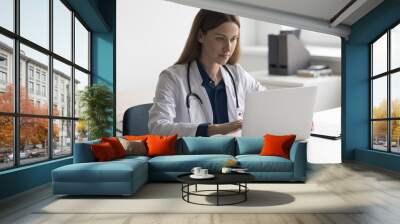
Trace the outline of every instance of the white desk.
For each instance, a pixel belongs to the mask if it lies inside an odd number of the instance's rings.
[[[267,88],[270,89],[285,88],[296,87],[313,86],[317,86],[317,96],[315,108],[315,111],[320,111],[342,106],[341,105],[341,77],[337,75],[312,78],[294,76],[273,75],[269,75],[267,71],[263,70],[261,71],[257,71],[249,72],[252,76]]]

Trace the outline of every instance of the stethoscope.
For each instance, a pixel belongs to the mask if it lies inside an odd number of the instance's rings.
[[[187,68],[187,83],[189,91],[186,97],[186,104],[188,111],[190,107],[190,99],[189,101],[190,96],[192,96],[198,99],[201,104],[203,104],[202,100],[201,99],[198,95],[198,94],[192,92],[191,88],[190,79],[190,68],[191,62],[189,62]],[[222,65],[229,74],[230,78],[231,78],[234,89],[236,102],[236,109],[239,109],[239,105],[237,93],[236,84],[235,82],[232,74],[226,65]]]

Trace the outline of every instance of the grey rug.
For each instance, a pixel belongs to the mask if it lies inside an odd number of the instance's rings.
[[[134,195],[130,197],[78,197],[66,196],[58,197],[53,201],[41,207],[34,213],[50,213],[95,214],[156,213],[360,213],[360,205],[354,204],[344,200],[331,192],[320,186],[315,184],[293,184],[271,183],[249,184],[248,201],[236,205],[218,206],[208,206],[191,204],[182,200],[181,195],[181,185],[177,183],[151,183],[145,185]],[[203,197],[194,196],[191,198],[194,202],[212,204],[216,202],[215,197],[211,196]],[[215,189],[214,185],[201,185],[198,190],[208,190]],[[228,203],[241,198],[232,197],[224,197],[222,203]],[[224,186],[224,189],[230,189],[235,186]]]

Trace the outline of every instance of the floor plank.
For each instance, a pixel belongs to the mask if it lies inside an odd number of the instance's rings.
[[[61,224],[68,223],[91,224],[95,223],[120,224],[184,224],[219,224],[223,223],[236,224],[260,224],[264,223],[275,224],[281,223],[296,224],[300,223],[313,224],[325,223],[330,224],[338,223],[353,224],[376,223],[395,224],[400,223],[400,174],[354,162],[349,162],[341,164],[310,164],[307,183],[316,183],[350,203],[358,202],[364,205],[361,213],[357,214],[39,214],[33,213],[37,208],[57,199],[51,193],[50,185],[46,185],[4,200],[0,201],[0,223],[31,224]]]

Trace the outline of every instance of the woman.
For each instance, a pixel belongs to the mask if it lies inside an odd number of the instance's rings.
[[[178,61],[160,74],[152,107],[149,112],[149,129],[152,134],[167,135],[178,134],[178,136],[209,136],[217,134],[228,134],[239,130],[242,126],[242,116],[244,109],[244,99],[247,92],[264,90],[265,88],[253,78],[237,63],[239,58],[240,50],[239,38],[240,34],[240,25],[238,17],[212,11],[201,9],[195,17],[189,36],[183,51]]]

